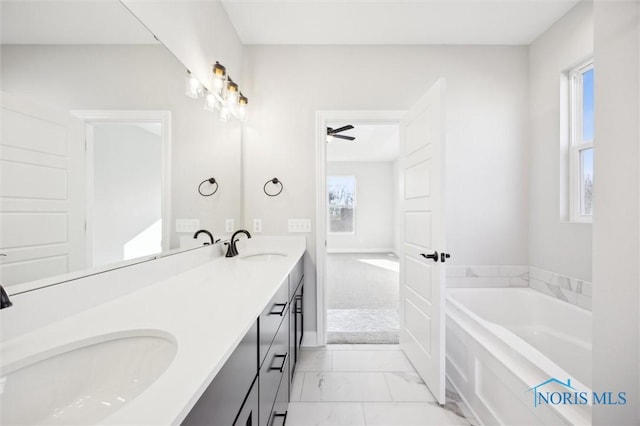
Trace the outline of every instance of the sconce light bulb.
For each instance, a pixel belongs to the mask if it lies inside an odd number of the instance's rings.
[[[230,114],[230,110],[227,108],[228,107],[223,105],[220,109],[219,114],[219,118],[221,122],[227,122],[229,118]]]
[[[205,96],[204,109],[207,111],[214,112],[218,107],[218,102],[215,93],[208,91],[207,92]]]
[[[248,117],[247,111],[246,104],[239,104],[237,111],[237,118],[243,122],[246,122],[247,120],[247,115]]]
[[[185,94],[189,97],[194,98],[198,98],[203,95],[204,88],[200,82],[189,72],[186,77],[185,90]]]
[[[222,93],[222,91],[225,85],[225,81],[224,77],[220,78],[217,76],[214,77],[213,85],[213,89],[218,93]]]

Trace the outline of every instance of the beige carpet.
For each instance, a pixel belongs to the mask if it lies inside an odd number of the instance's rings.
[[[329,254],[327,268],[328,275],[327,284],[327,339],[330,344],[373,343],[379,344],[398,343],[399,318],[398,313],[399,298],[398,285],[398,259],[392,254]]]

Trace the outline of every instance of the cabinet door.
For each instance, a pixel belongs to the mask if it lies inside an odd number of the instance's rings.
[[[304,280],[301,284],[295,297],[296,303],[296,308],[294,317],[295,319],[295,354],[296,360],[298,359],[301,345],[304,333],[304,311],[303,307],[304,285]]]
[[[233,425],[236,426],[258,426],[258,413],[259,405],[258,392],[259,386],[257,377],[256,377],[250,391],[240,412],[239,413],[237,418]]]
[[[288,377],[291,384],[293,381],[298,355],[296,349],[296,326],[295,313],[297,310],[297,300],[294,296],[290,304],[290,315],[289,338],[289,375]],[[291,385],[289,388],[291,389]]]

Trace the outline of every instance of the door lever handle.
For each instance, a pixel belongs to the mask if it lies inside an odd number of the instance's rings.
[[[427,259],[430,259],[436,262],[438,261],[439,255],[437,251],[436,251],[432,254],[419,253],[421,254],[419,255]]]

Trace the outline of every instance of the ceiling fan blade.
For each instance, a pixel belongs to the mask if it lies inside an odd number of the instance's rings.
[[[342,132],[347,130],[354,129],[354,126],[350,125],[346,125],[337,129],[328,129],[328,133],[330,131],[331,133],[329,134],[334,134]]]
[[[340,135],[335,134],[330,136],[333,136],[335,138],[347,140],[352,141],[356,139],[356,138],[352,136],[341,135]]]

